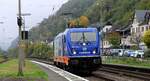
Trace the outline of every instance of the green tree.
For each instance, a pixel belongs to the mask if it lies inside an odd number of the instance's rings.
[[[113,33],[110,33],[106,35],[107,37],[106,38],[112,46],[112,47],[116,48],[119,47],[121,38],[120,34],[116,32],[111,32]]]
[[[49,59],[53,57],[53,52],[52,48],[45,43],[37,42],[36,43],[30,44],[29,45],[27,49],[27,57],[34,57],[42,59]]]
[[[18,51],[17,46],[16,48],[12,48],[8,50],[8,56],[12,58],[17,58],[18,54]]]
[[[3,54],[3,52],[1,48],[0,49],[0,58]]]

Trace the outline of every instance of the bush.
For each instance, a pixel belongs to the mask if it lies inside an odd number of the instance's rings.
[[[134,50],[138,50],[139,49],[137,45],[134,45],[130,47],[132,48],[130,49]]]
[[[149,48],[146,52],[145,50],[144,57],[146,58],[150,57],[150,50]]]
[[[28,45],[30,46],[26,49],[27,57],[31,58],[29,57],[33,58],[46,59],[51,59],[53,56],[53,51],[51,47],[44,43],[40,43],[38,42],[36,43]]]
[[[143,40],[143,41],[149,49],[150,47],[150,30],[149,30],[145,32],[142,40]]]

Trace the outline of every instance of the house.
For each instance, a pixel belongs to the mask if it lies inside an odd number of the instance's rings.
[[[131,36],[130,30],[131,26],[129,23],[127,26],[117,29],[116,32],[118,32],[120,34],[121,38],[121,40],[120,44],[121,48],[125,49],[129,49],[133,44],[130,42]]]
[[[104,49],[110,48],[112,46],[109,42],[109,41],[105,39],[105,36],[107,35],[104,35],[111,31],[112,27],[112,25],[106,25],[106,27],[105,25],[101,31],[103,35],[102,34],[103,38],[102,43]]]
[[[110,33],[115,31],[119,33],[121,36],[120,44],[121,48],[127,48],[127,49],[134,45],[138,45],[136,44],[130,40],[134,38],[135,38],[136,41],[140,41],[139,45],[141,49],[146,49],[146,47],[144,43],[142,42],[141,41],[142,37],[144,34],[144,32],[150,29],[150,10],[135,10],[135,12],[134,16],[131,23],[131,21],[129,21],[129,22],[126,26],[122,27],[115,26],[109,25],[104,26],[102,30],[100,31],[103,32],[103,44],[102,44],[104,49],[107,49],[111,47],[112,45],[107,41],[109,40],[105,39],[106,34]]]
[[[131,29],[130,28],[131,32],[130,30],[132,36],[136,37],[138,41],[139,38],[140,40],[141,38],[144,34],[144,32],[150,29],[150,20],[149,22],[150,16],[150,10],[135,10],[134,18],[133,21]],[[141,49],[145,49],[146,47],[144,43],[142,42],[141,41],[139,45]]]
[[[120,42],[120,46],[122,46],[122,47],[119,48],[123,48],[124,45],[126,47],[127,47],[131,45],[130,41],[129,43],[130,35],[130,27],[132,26],[122,27],[122,28],[118,26],[107,25],[103,28],[102,32],[103,30],[103,36],[104,34],[103,39],[103,48],[106,49],[113,47],[112,46],[107,39],[107,34],[109,34],[113,32],[115,32],[119,33],[121,37]]]
[[[131,29],[131,34],[135,34],[134,33],[138,34],[142,34],[143,36],[143,33],[149,29],[150,29],[150,21],[149,23],[150,15],[150,10],[136,10],[135,13],[134,18]]]

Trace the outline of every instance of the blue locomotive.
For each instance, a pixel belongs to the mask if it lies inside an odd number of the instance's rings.
[[[79,71],[79,70],[83,71],[87,71],[91,72],[97,69],[98,69],[101,64],[100,47],[100,38],[99,33],[96,28],[68,28],[62,33],[61,33],[55,37],[54,42],[54,63],[55,65],[68,70],[69,69],[75,69]]]

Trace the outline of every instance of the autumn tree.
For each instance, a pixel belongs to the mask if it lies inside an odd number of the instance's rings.
[[[69,21],[69,27],[74,27],[78,25],[76,24],[78,24],[76,19]]]
[[[149,49],[150,47],[150,30],[149,30],[145,32],[143,37],[143,41]]]
[[[68,23],[70,28],[71,27],[87,27],[89,24],[89,19],[85,16],[80,16],[82,17],[72,20],[71,19]]]
[[[111,32],[113,33],[110,33],[106,35],[107,37],[106,38],[112,46],[112,47],[116,48],[120,46],[120,42],[121,38],[120,34],[116,32]]]
[[[89,19],[85,16],[81,16],[79,19],[79,26],[87,27],[89,23]]]

